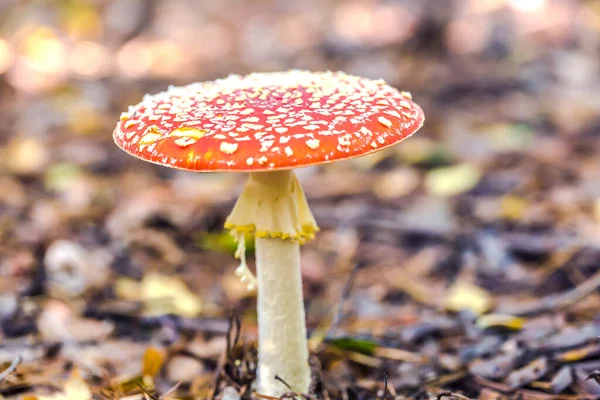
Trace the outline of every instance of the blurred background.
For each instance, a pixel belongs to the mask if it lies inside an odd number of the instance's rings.
[[[466,371],[448,384],[475,397],[500,388],[484,384],[510,378],[476,370],[488,353],[463,357],[463,350],[493,336],[508,354],[513,335],[490,335],[486,329],[470,330],[470,323],[498,311],[515,316],[531,315],[516,305],[575,288],[597,274],[600,255],[600,2],[593,0],[273,0],[0,0],[0,366],[21,358],[15,377],[0,382],[0,398],[78,387],[70,399],[86,398],[85,392],[140,395],[135,378],[163,393],[176,382],[184,382],[175,392],[182,398],[204,398],[229,386],[234,400],[252,378],[252,364],[237,363],[215,381],[233,309],[240,315],[246,348],[231,358],[250,359],[256,334],[254,298],[234,276],[233,241],[221,227],[246,177],[241,174],[196,174],[179,172],[135,160],[114,146],[111,134],[121,112],[144,96],[175,85],[245,73],[291,69],[337,70],[385,81],[411,93],[426,113],[426,124],[418,134],[394,148],[360,159],[297,171],[323,232],[302,249],[308,324],[324,378],[321,385],[334,398],[370,398],[383,390],[382,371],[387,371],[393,391],[433,390],[443,384],[423,384],[458,371]],[[519,333],[529,349],[539,349],[539,340],[522,333],[548,329],[547,338],[571,328],[588,334],[580,345],[599,334],[598,293],[589,293],[565,314],[538,310],[532,320],[509,320],[500,326]],[[573,369],[572,382],[558,390],[573,394],[600,393],[600,385],[583,379],[593,365]],[[516,384],[546,393],[556,389],[535,382],[554,379],[555,365],[545,375]],[[527,357],[513,367],[527,366]]]

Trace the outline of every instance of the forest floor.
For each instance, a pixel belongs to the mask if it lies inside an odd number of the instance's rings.
[[[427,115],[424,129],[396,147],[368,157],[325,167],[297,171],[321,230],[316,239],[302,246],[304,289],[314,383],[306,398],[331,399],[600,399],[600,87],[597,56],[581,37],[568,41],[538,39],[536,52],[517,40],[509,45],[491,41],[481,56],[456,56],[444,46],[439,27],[453,22],[424,19],[402,51],[402,62],[391,84],[410,91]],[[221,227],[246,177],[240,174],[195,174],[170,171],[132,159],[114,146],[110,135],[120,112],[144,93],[163,89],[168,79],[66,81],[39,96],[25,96],[11,74],[0,78],[0,145],[0,398],[33,400],[250,398],[256,363],[256,299],[235,276],[234,241]],[[313,51],[324,66],[336,69],[369,55],[351,47],[334,48],[322,38]],[[390,43],[380,63],[397,49]]]

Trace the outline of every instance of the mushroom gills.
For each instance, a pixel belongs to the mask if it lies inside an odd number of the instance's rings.
[[[234,235],[238,233],[252,233],[259,237],[268,237],[296,241],[301,244],[313,238],[315,234],[319,229],[309,207],[301,186],[292,170],[257,172],[250,173],[250,177],[232,211],[225,222],[225,228],[231,230]]]

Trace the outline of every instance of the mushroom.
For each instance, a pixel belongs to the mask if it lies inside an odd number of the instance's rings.
[[[256,285],[259,334],[256,392],[270,396],[279,396],[290,389],[274,377],[279,375],[295,392],[307,393],[311,378],[308,355],[302,288],[299,245],[313,238],[318,229],[299,182],[293,172],[294,168],[319,165],[366,155],[394,145],[412,134],[422,126],[424,115],[409,93],[397,91],[382,80],[372,80],[337,72],[315,72],[293,70],[285,72],[233,75],[213,81],[174,87],[155,95],[146,95],[142,101],[122,114],[113,135],[117,145],[130,154],[146,161],[182,170],[206,172],[249,172],[249,179],[224,225],[239,241],[237,256],[242,261],[235,273],[251,288]],[[254,234],[256,241],[256,279],[245,264],[244,237],[246,233]]]

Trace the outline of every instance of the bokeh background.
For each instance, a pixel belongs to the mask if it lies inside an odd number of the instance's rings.
[[[181,398],[203,398],[230,386],[229,395],[243,394],[253,368],[228,370],[229,378],[214,383],[233,309],[240,315],[245,346],[235,357],[246,359],[256,334],[253,297],[234,276],[233,240],[220,228],[246,177],[241,174],[194,174],[169,170],[133,159],[114,146],[111,135],[121,110],[168,86],[218,78],[229,74],[291,69],[339,70],[385,81],[411,93],[427,114],[424,129],[401,145],[365,158],[297,171],[323,233],[302,249],[308,324],[331,398],[370,398],[383,390],[382,371],[388,372],[392,391],[431,390],[444,385],[424,385],[451,372],[468,371],[448,384],[477,398],[488,392],[472,365],[480,356],[463,358],[460,350],[489,336],[482,330],[466,334],[463,311],[476,318],[495,310],[527,314],[509,307],[576,287],[598,271],[600,219],[600,2],[593,0],[277,0],[0,0],[0,366],[22,357],[16,377],[0,382],[0,394],[10,398],[65,389],[65,379],[85,393],[141,393],[128,379],[153,376],[146,384],[163,392],[176,382],[184,382],[176,391]],[[598,334],[598,295],[592,293],[567,314],[542,314],[529,329],[550,328],[549,335],[572,329]],[[567,394],[598,393],[600,387],[593,380],[583,381],[590,366],[576,370]],[[354,340],[367,337],[382,355]],[[510,343],[511,335],[498,338],[500,344]],[[354,338],[349,342],[333,341],[340,336]],[[548,368],[548,381],[558,369]],[[430,364],[418,356],[438,359]],[[540,385],[529,390],[549,391]]]

